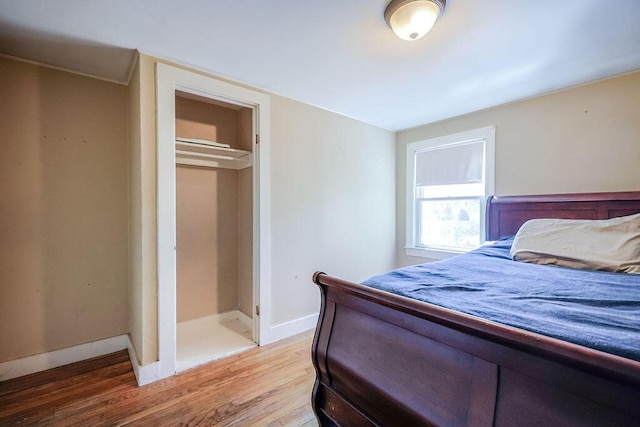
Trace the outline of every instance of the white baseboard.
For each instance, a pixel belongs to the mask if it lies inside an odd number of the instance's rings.
[[[316,313],[273,326],[270,328],[269,335],[269,343],[271,343],[312,329],[316,327],[319,314]],[[261,343],[263,346],[265,343]]]
[[[126,349],[129,347],[129,338],[127,334],[105,339],[48,352],[0,363],[0,381],[3,381],[62,366],[80,361]]]
[[[129,357],[131,362],[138,386],[143,386],[161,379],[160,374],[160,363],[156,362],[143,366],[139,364],[139,359],[129,335],[127,335],[127,348],[129,353]]]
[[[267,342],[262,342],[261,346],[307,331],[316,327],[319,314],[316,313],[273,326],[269,329]],[[143,386],[149,384],[167,377],[168,375],[163,375],[160,362],[156,362],[143,366],[139,365],[138,358],[134,348],[129,338],[128,346],[130,357],[135,375],[139,386]],[[253,328],[253,320],[239,311],[235,311],[219,315],[225,319],[237,318]]]
[[[162,379],[160,362],[156,362],[143,366],[139,364],[137,354],[128,334],[127,334],[49,352],[0,363],[0,381],[3,381],[58,367],[122,350],[127,349],[138,385],[142,386]],[[313,314],[270,327],[268,343],[261,343],[263,345],[283,339],[306,331],[315,328],[319,314]]]

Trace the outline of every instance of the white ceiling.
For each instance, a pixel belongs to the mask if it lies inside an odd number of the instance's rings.
[[[125,83],[135,49],[186,64],[392,130],[404,129],[640,68],[640,0],[448,0],[445,12],[428,36],[414,42],[400,41],[386,25],[382,15],[388,0],[0,0],[0,52]]]

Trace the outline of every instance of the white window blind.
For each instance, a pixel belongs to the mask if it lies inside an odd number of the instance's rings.
[[[483,181],[484,149],[484,140],[478,140],[453,146],[442,146],[429,149],[416,153],[416,186],[454,185],[459,184],[479,183]]]
[[[495,126],[481,128],[407,144],[407,205],[406,251],[407,255],[440,259],[475,248],[484,241],[485,223],[484,201],[494,190]]]

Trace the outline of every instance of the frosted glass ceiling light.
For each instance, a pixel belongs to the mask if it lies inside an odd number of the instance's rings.
[[[385,10],[384,16],[385,20],[399,38],[410,41],[419,39],[429,32],[444,9],[447,0],[392,0]]]

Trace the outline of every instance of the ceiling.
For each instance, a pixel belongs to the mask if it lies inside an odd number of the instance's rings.
[[[617,0],[611,3],[600,0],[447,0],[446,10],[430,33],[415,42],[400,41],[386,25],[382,16],[388,0],[42,0],[0,0],[0,52],[11,55],[120,82],[126,82],[136,50],[193,66],[206,71],[317,106],[391,130],[401,130],[640,68],[640,0]]]

